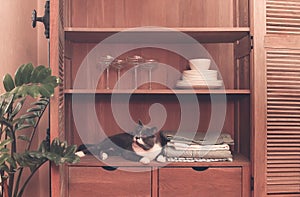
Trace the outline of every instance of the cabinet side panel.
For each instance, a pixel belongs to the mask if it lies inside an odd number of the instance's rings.
[[[267,127],[267,159],[266,188],[268,195],[281,194],[279,195],[299,194],[300,181],[299,176],[300,169],[298,164],[299,148],[299,117],[300,113],[299,106],[299,94],[300,56],[300,24],[299,20],[300,14],[300,2],[293,0],[282,1],[276,0],[267,0],[265,5],[266,9],[266,32],[265,43],[267,75],[266,74],[267,86],[267,96],[266,100],[267,106],[267,119],[266,123]]]
[[[54,96],[51,100],[50,115],[50,136],[51,140],[57,137],[64,140],[64,32],[63,13],[64,5],[63,7],[64,0],[58,0],[56,1],[50,1],[51,12],[50,13],[50,25],[51,23],[50,32],[50,65],[52,70],[52,74],[59,77],[62,83],[55,89]],[[63,170],[59,168],[52,164],[51,171],[51,188],[52,196],[65,196],[67,191],[65,188],[65,183],[63,177]]]

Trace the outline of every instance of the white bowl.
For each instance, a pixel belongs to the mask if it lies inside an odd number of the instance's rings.
[[[202,58],[196,58],[198,59],[193,59],[189,60],[189,64],[191,69],[194,70],[208,70],[210,67],[211,61],[210,59]]]

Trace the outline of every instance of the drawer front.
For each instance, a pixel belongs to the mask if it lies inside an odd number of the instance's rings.
[[[78,197],[87,196],[91,197],[120,196],[128,197],[139,196],[151,196],[151,173],[149,168],[147,171],[133,172],[134,168],[126,167],[128,168],[117,168],[119,169],[96,167],[69,167],[69,197]]]
[[[242,171],[240,167],[220,168],[213,167],[207,168],[163,168],[159,170],[159,196],[162,197],[176,196],[180,197],[185,196],[185,197],[189,196],[193,197],[197,196],[202,197],[242,197]]]

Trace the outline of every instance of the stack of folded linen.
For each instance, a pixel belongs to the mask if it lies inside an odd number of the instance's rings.
[[[193,162],[201,162],[224,161],[232,161],[232,154],[230,150],[230,145],[233,145],[233,141],[230,135],[225,133],[222,133],[218,136],[214,138],[213,142],[208,142],[207,139],[206,134],[202,132],[196,132],[195,136],[191,137],[184,133],[179,135],[174,132],[168,131],[163,131],[162,136],[167,142],[163,152],[166,157],[168,161]]]

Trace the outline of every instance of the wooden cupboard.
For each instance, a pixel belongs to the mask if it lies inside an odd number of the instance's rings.
[[[79,164],[65,166],[58,168],[53,166],[51,172],[52,196],[83,196],[87,194],[94,196],[104,196],[105,192],[112,196],[194,196],[198,194],[202,196],[280,196],[298,196],[300,179],[296,174],[300,169],[298,159],[298,138],[299,132],[297,103],[299,76],[299,4],[297,0],[284,1],[280,0],[51,0],[50,61],[54,74],[60,76],[63,82],[56,92],[51,104],[51,138],[58,137],[67,139],[69,143],[98,143],[104,136],[122,132],[122,127],[131,128],[138,119],[148,123],[153,117],[149,111],[152,105],[158,103],[163,106],[167,115],[164,123],[161,127],[165,130],[178,130],[183,113],[177,96],[188,97],[195,96],[200,113],[196,131],[206,131],[210,128],[213,111],[213,98],[226,98],[217,101],[217,106],[226,105],[225,115],[221,117],[223,123],[220,131],[230,133],[236,143],[232,148],[234,155],[232,162],[170,163],[166,165],[153,162],[146,166],[116,158],[103,162],[91,157],[83,158]],[[140,55],[149,59],[153,58],[177,71],[177,75],[171,75],[168,69],[153,71],[153,79],[163,83],[153,83],[151,90],[148,83],[143,84],[133,91],[134,81],[128,81],[117,88],[118,73],[110,68],[108,84],[105,72],[97,77],[97,53],[104,55],[109,52],[121,58],[136,55]],[[224,88],[216,89],[177,89],[175,85],[182,72],[188,68],[188,59],[199,55],[190,40],[179,40],[175,31],[181,32],[199,42],[214,61],[211,68],[218,70],[218,78],[223,80]],[[118,106],[124,105],[127,98],[129,99],[128,109],[131,120],[127,118],[120,126],[113,112],[111,104],[113,97],[117,99]],[[110,40],[106,43],[107,39],[123,31],[127,40]],[[150,26],[165,27],[173,30],[161,28],[151,29],[137,29],[134,33],[127,28],[144,27]],[[134,78],[134,72],[130,71],[131,67],[125,67],[121,72],[122,76],[128,73],[129,78]],[[191,49],[188,53],[168,50],[172,45],[180,49]],[[81,106],[79,121],[73,106]],[[138,80],[146,78],[148,74],[140,72]],[[80,73],[85,73],[84,80],[76,81]],[[105,43],[107,47],[97,48],[100,41]],[[130,191],[125,187],[124,183],[132,185]],[[88,131],[82,135],[82,129]],[[156,38],[153,45],[151,38]],[[104,189],[109,185],[110,190]]]

